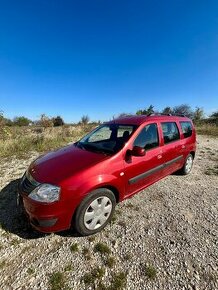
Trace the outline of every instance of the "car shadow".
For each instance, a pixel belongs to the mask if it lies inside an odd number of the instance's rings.
[[[170,175],[177,176],[182,176],[183,175],[181,171],[182,170],[177,170],[179,171],[176,171],[170,174]]]
[[[27,239],[36,239],[45,236],[45,234],[40,233],[36,231],[31,227],[25,214],[17,204],[17,200],[18,186],[20,179],[15,179],[6,185],[0,192],[0,224],[1,228],[7,232],[15,234],[22,238]]]
[[[50,234],[41,233],[35,230],[30,224],[26,215],[22,209],[17,204],[18,185],[21,179],[15,179],[6,185],[0,192],[0,227],[9,233],[12,233],[22,238],[27,239],[36,239],[44,237]],[[78,233],[72,229],[72,230],[63,231],[56,234],[63,237],[79,237]]]

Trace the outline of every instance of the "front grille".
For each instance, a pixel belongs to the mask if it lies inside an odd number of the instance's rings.
[[[31,176],[31,181],[27,176],[27,174],[25,174],[22,179],[19,186],[21,192],[23,192],[28,194],[34,190],[40,183],[36,182]]]

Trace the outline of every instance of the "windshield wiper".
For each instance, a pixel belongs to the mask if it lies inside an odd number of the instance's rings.
[[[75,143],[76,147],[77,147],[81,149],[85,149],[85,148],[81,142],[77,142]]]
[[[97,152],[104,154],[112,154],[113,152],[113,150],[106,148],[100,148],[93,144],[89,143],[78,142],[77,145],[79,148],[92,151]]]

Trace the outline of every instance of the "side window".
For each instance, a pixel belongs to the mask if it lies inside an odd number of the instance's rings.
[[[126,135],[126,136],[130,136],[132,134],[133,130],[133,126],[125,126],[127,125],[123,126],[121,124],[118,128],[117,133],[117,137],[122,137]]]
[[[146,150],[148,150],[159,146],[159,142],[158,133],[157,124],[150,124],[146,126],[145,126],[136,138],[133,145],[136,146],[138,146],[143,148]]]
[[[175,122],[163,122],[165,123],[161,123],[164,139],[164,143],[166,144],[177,140],[180,139],[180,136],[178,128]]]
[[[191,122],[187,122],[189,121],[185,122],[180,122],[180,123],[184,137],[185,138],[187,138],[191,136],[192,134],[192,126]]]

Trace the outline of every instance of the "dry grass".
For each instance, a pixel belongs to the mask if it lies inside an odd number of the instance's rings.
[[[2,128],[0,136],[0,157],[8,157],[15,156],[19,158],[24,158],[29,156],[31,151],[35,151],[41,153],[57,149],[66,145],[71,142],[74,142],[78,140],[84,135],[90,131],[96,126],[91,124],[86,126],[76,125],[57,127],[51,127],[45,128],[36,126],[22,127],[6,127]],[[197,134],[204,135],[218,136],[218,125],[204,124],[196,127]]]
[[[204,124],[196,126],[196,128],[197,134],[201,135],[216,136],[217,138],[218,134],[218,126],[214,124]]]
[[[20,158],[28,156],[31,151],[35,151],[41,153],[56,149],[64,146],[71,142],[75,142],[88,132],[94,127],[89,125],[85,127],[79,126],[73,126],[51,127],[47,128],[37,127],[7,127],[7,134],[0,136],[0,157],[5,157],[16,156]]]
[[[207,169],[203,172],[207,175],[216,175],[217,177],[218,173],[218,166],[216,165],[213,167],[207,167]]]
[[[50,275],[49,283],[49,287],[50,285],[49,289],[53,290],[66,289],[65,278],[64,274],[60,272],[55,272]]]
[[[153,266],[149,265],[144,265],[142,270],[143,270],[144,273],[146,277],[152,280],[153,280],[155,279],[157,275],[157,271],[156,270]]]
[[[110,249],[105,243],[99,242],[94,246],[94,252],[98,252],[102,254],[110,254],[111,250]]]

